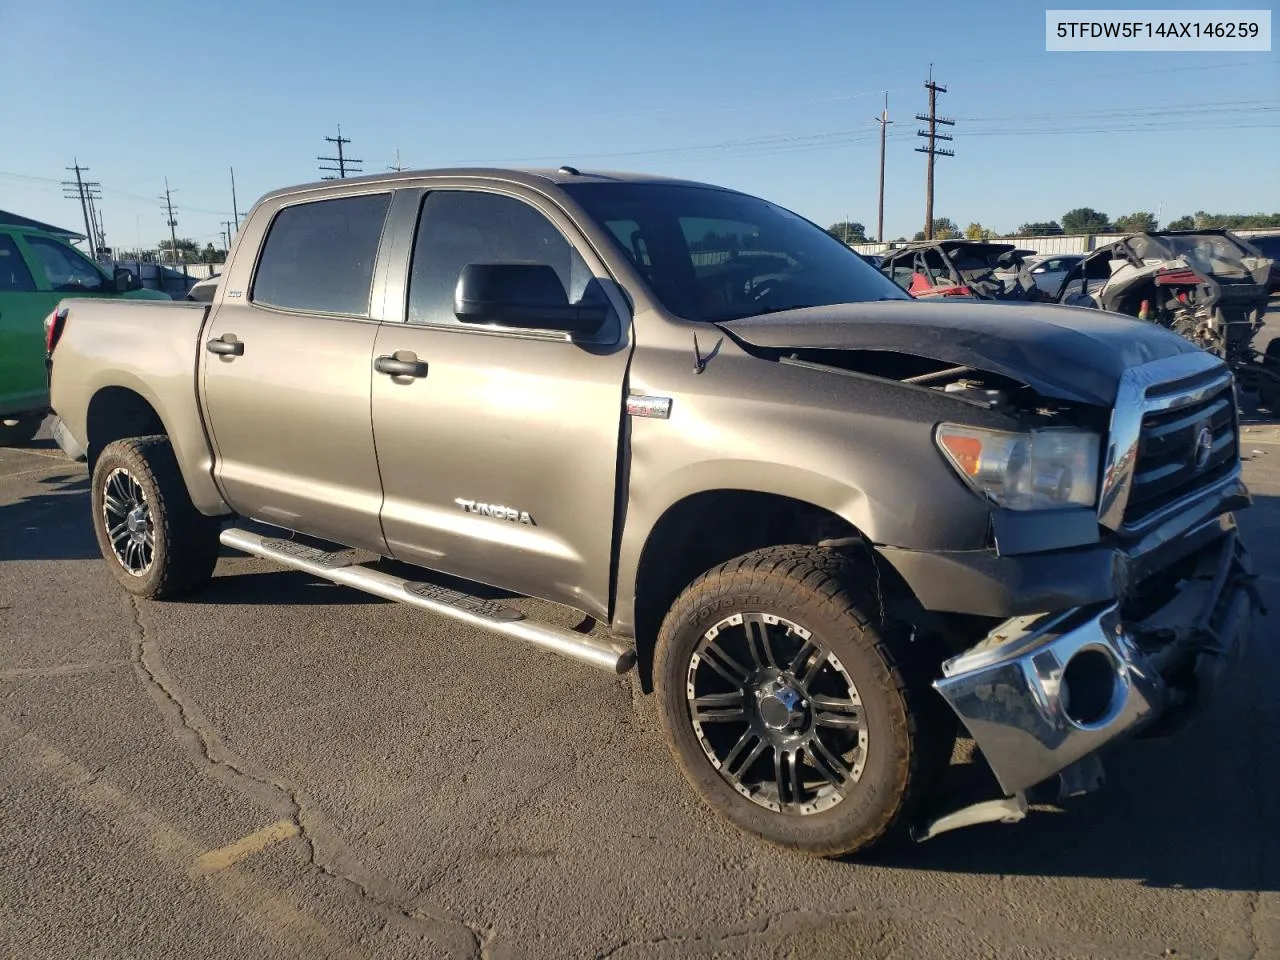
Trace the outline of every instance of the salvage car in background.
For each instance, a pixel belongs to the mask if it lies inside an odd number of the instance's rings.
[[[1059,292],[1068,273],[1077,265],[1086,258],[1088,254],[1078,253],[1043,255],[1030,258],[1026,261],[1027,269],[1037,288],[1054,298]]]
[[[80,296],[170,300],[169,296],[142,289],[132,273],[122,267],[109,276],[105,270],[59,237],[33,229],[0,226],[0,447],[26,444],[36,435],[49,410],[43,320],[60,300]]]
[[[1051,299],[1040,291],[1027,269],[1026,257],[1033,251],[1021,249],[1012,244],[954,239],[913,244],[885,254],[880,266],[881,271],[917,298],[954,297],[984,300],[1007,300],[1034,301]]]
[[[1189,339],[1207,351],[1227,361],[1243,387],[1258,390],[1265,405],[1274,405],[1280,383],[1280,345],[1269,346],[1265,359],[1252,347],[1274,285],[1273,261],[1247,241],[1225,229],[1193,231],[1154,231],[1133,234],[1093,252],[1068,273],[1056,299],[1066,305],[1091,307],[1153,321]]]

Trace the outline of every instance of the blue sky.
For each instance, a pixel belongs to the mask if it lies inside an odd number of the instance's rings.
[[[924,163],[913,115],[928,107],[923,82],[930,65],[948,89],[939,111],[956,119],[954,157],[937,161],[936,215],[1006,230],[1086,204],[1112,215],[1159,208],[1165,220],[1191,211],[1280,211],[1280,53],[1045,53],[1044,10],[1066,2],[807,2],[790,5],[742,0],[607,2],[446,2],[229,0],[188,6],[142,0],[126,5],[74,0],[0,0],[0,207],[75,228],[82,223],[78,204],[64,198],[57,183],[76,157],[102,185],[107,242],[120,247],[154,243],[168,232],[159,198],[169,177],[181,235],[214,240],[231,211],[229,168],[234,165],[241,211],[268,189],[319,178],[316,155],[329,154],[338,123],[367,174],[400,160],[413,168],[467,161],[638,170],[717,182],[765,196],[824,224],[850,217],[874,230],[878,163],[877,114],[888,89],[890,116],[885,233],[909,236],[923,225]],[[1165,2],[1106,7],[1215,7]]]

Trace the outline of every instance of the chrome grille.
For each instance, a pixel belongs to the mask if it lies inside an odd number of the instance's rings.
[[[1210,391],[1206,391],[1203,382],[1191,388],[1175,384],[1148,389],[1146,410],[1143,414],[1127,504],[1124,513],[1124,527],[1138,527],[1165,508],[1230,475],[1239,464],[1237,414],[1232,381],[1225,378]]]

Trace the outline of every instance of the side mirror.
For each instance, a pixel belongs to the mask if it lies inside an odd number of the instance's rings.
[[[113,274],[112,287],[116,293],[123,293],[133,291],[141,287],[131,270],[121,267],[116,267]]]
[[[564,288],[554,268],[545,264],[523,263],[472,263],[462,269],[455,290],[454,313],[463,323],[486,324],[587,335],[597,332],[608,317],[609,307],[604,303],[570,304]]]

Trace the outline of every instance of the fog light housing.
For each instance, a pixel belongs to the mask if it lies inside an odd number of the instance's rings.
[[[1064,715],[1077,727],[1088,728],[1104,724],[1114,714],[1123,691],[1120,667],[1111,653],[1101,647],[1087,647],[1078,651],[1069,659],[1062,672],[1059,697]]]

